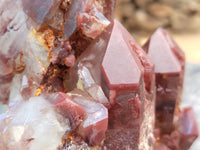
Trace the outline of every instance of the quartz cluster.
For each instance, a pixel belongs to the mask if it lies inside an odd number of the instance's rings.
[[[1,0],[0,6],[0,98],[0,102],[8,105],[8,111],[0,115],[0,149],[5,150],[34,150],[39,149],[52,150],[56,149],[63,150],[91,149],[122,150],[132,149],[137,150],[166,149],[188,149],[198,136],[197,124],[192,108],[179,109],[183,84],[185,60],[184,54],[164,29],[158,29],[142,48],[127,30],[113,16],[116,0],[37,0],[33,1],[27,0]]]

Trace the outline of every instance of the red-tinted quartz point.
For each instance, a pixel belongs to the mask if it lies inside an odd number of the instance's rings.
[[[144,78],[145,72],[148,76],[148,72],[153,75],[152,81],[150,81],[150,84],[154,85],[154,65],[149,58],[142,49],[124,27],[115,19],[108,45],[106,48],[101,67],[103,77],[107,85],[103,85],[103,89],[109,98],[111,104],[111,108],[109,110],[109,127],[107,132],[105,141],[104,145],[109,149],[125,149],[129,147],[133,149],[142,149],[146,147],[151,147],[152,145],[147,143],[151,138],[153,127],[153,115],[152,118],[145,114],[150,114],[154,114],[153,103],[153,91],[149,90],[150,97],[147,96],[145,90]],[[139,137],[143,137],[142,141]]]
[[[149,56],[155,64],[156,86],[157,90],[156,91],[156,117],[157,121],[156,123],[157,127],[160,127],[162,132],[167,133],[171,132],[171,131],[173,127],[173,119],[174,113],[180,102],[183,84],[184,73],[185,57],[183,52],[182,51],[173,40],[167,32],[167,31],[161,28],[159,28],[153,34],[143,48],[146,50]]]
[[[106,50],[105,55],[102,62],[102,71],[109,88],[111,90],[121,89],[122,90],[133,89],[138,88],[140,82],[141,76],[141,69],[137,62],[136,55],[133,51],[130,45],[128,45],[123,37],[122,32],[122,30],[120,30],[120,26],[118,21],[115,21],[112,33]]]
[[[174,53],[170,46],[170,44],[165,35],[166,34],[167,34],[165,30],[160,28],[156,30],[156,31],[151,37],[148,47],[148,54],[155,64],[155,72],[158,73],[165,73],[169,74],[182,72],[181,71],[181,64],[180,64],[178,59]]]
[[[180,142],[180,146],[181,150],[188,150],[197,137],[199,136],[197,122],[195,116],[195,114],[192,108],[190,107],[186,108],[184,108],[181,112],[179,121],[178,130],[180,133],[181,137]]]

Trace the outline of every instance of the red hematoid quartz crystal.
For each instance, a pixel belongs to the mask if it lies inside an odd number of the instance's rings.
[[[198,136],[197,125],[192,108],[179,109],[184,75],[185,58],[183,53],[164,29],[159,29],[155,32],[144,46],[144,51],[131,35],[113,16],[116,0],[47,0],[43,1],[37,0],[1,0],[0,5],[0,97],[0,102],[10,105],[8,111],[0,115],[0,150],[28,149],[33,150],[39,149],[56,150],[102,149],[109,150],[123,150],[132,149],[136,150],[165,149],[188,149]],[[156,121],[156,129],[153,127]]]
[[[175,112],[175,109],[178,108],[180,103],[183,84],[184,73],[185,59],[184,53],[181,50],[171,38],[167,32],[164,29],[160,28],[155,31],[155,32],[151,37],[144,47],[146,50],[149,56],[155,64],[156,86],[156,120],[156,125],[161,128],[162,132],[167,133],[165,132],[170,132],[173,128],[173,120]]]

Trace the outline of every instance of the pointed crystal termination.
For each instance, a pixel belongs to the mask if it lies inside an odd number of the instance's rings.
[[[114,25],[104,57],[101,66],[104,83],[102,86],[104,91],[109,98],[111,105],[109,112],[109,128],[106,135],[107,135],[104,144],[108,149],[125,149],[128,147],[133,149],[137,149],[152,148],[153,143],[148,143],[149,140],[153,140],[154,116],[154,86],[155,82],[154,77],[154,65],[152,62],[142,49],[128,32],[119,22],[115,20]],[[146,88],[149,93],[145,91],[145,84],[148,85]],[[146,114],[152,114],[152,117],[150,117]],[[148,123],[149,127],[146,127]],[[126,141],[123,141],[125,137]]]
[[[147,149],[147,147],[152,148],[155,140],[154,139],[153,133],[155,121],[155,100],[156,96],[155,79],[155,74],[154,72],[155,66],[153,62],[146,53],[135,40],[129,32],[120,24],[119,24],[121,32],[123,33],[123,39],[124,37],[125,41],[129,41],[129,43],[136,54],[138,59],[139,59],[144,69],[144,74],[145,92],[145,98],[143,106],[143,122],[141,125],[142,130],[141,135],[146,135],[147,132],[148,134],[148,136],[141,136],[144,138],[141,138],[143,142],[140,145],[139,149]],[[147,125],[148,123],[148,127]]]
[[[184,72],[185,62],[185,57],[183,52],[182,51],[172,39],[169,35],[164,29],[160,28],[155,32],[144,46],[144,48],[148,53],[149,56],[155,64],[156,84],[157,91],[156,94],[156,123],[157,127],[161,128],[161,132],[165,133],[169,133],[173,128],[173,119],[176,109],[179,105],[181,98],[182,89],[183,85]]]
[[[195,114],[192,108],[190,107],[188,107],[181,110],[178,126],[178,130],[180,134],[180,149],[183,150],[188,150],[192,144],[196,139],[199,135],[197,123],[195,116]]]

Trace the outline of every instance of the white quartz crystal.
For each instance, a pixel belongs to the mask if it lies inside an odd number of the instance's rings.
[[[66,132],[70,130],[69,124],[68,120],[64,118],[55,112],[52,105],[46,100],[43,97],[40,96],[36,97],[32,97],[27,101],[23,101],[15,103],[10,107],[9,111],[5,114],[0,115],[0,140],[1,138],[0,147],[1,150],[28,150],[26,149],[33,150],[56,150],[59,145],[60,145],[62,141],[62,137]]]

